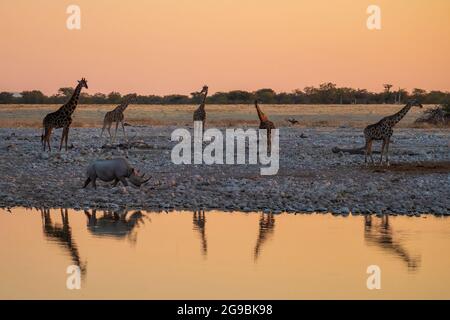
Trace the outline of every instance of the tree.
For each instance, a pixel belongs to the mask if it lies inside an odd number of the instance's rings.
[[[24,102],[22,103],[31,104],[42,104],[46,102],[46,98],[47,98],[41,91],[37,90],[34,90],[30,91],[24,91],[21,93],[22,97],[21,100]]]
[[[418,88],[414,88],[412,92],[412,97],[415,99],[419,100],[423,101],[422,100],[426,94],[427,93],[426,90],[425,90]]]
[[[213,103],[218,104],[227,104],[229,103],[228,98],[228,94],[224,92],[217,92],[211,96],[209,100]]]
[[[383,84],[385,96],[384,103],[388,103],[391,97],[391,94],[390,89],[394,86],[391,84]]]
[[[121,103],[122,97],[120,93],[116,92],[113,92],[109,93],[107,98],[107,102],[111,104],[117,104]]]
[[[66,98],[70,98],[72,95],[74,91],[74,88],[68,87],[63,87],[58,89],[58,95],[62,96]]]
[[[255,98],[263,103],[275,103],[276,101],[276,92],[273,90],[269,88],[266,88],[258,90],[254,93]]]
[[[0,95],[0,104],[6,104],[13,103],[14,99],[14,97],[12,93],[8,92],[1,92]]]
[[[248,103],[252,103],[254,99],[254,95],[252,93],[245,91],[237,90],[232,91],[228,92],[227,98],[229,103],[238,104]]]

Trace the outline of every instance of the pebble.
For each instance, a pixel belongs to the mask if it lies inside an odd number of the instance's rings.
[[[21,139],[14,139],[14,148],[8,148],[12,141],[0,139],[1,172],[0,189],[0,207],[24,206],[37,207],[55,207],[59,206],[108,208],[112,206],[133,208],[191,210],[196,207],[232,211],[276,213],[283,212],[332,212],[339,215],[358,214],[417,214],[432,213],[449,216],[450,201],[448,184],[450,180],[448,173],[415,175],[388,171],[378,172],[363,166],[364,157],[360,155],[335,154],[330,151],[333,146],[347,147],[363,143],[362,129],[347,128],[343,131],[325,127],[320,132],[314,129],[282,128],[280,132],[280,172],[274,176],[260,176],[260,165],[175,165],[170,162],[170,150],[174,143],[169,140],[173,127],[140,127],[134,128],[142,143],[153,147],[146,150],[106,150],[101,148],[101,142],[98,138],[98,129],[85,128],[74,130],[69,139],[73,141],[75,148],[60,152],[54,140],[52,153],[41,152],[41,143],[35,138],[37,129],[0,129],[0,137],[13,137],[12,133],[18,132]],[[150,174],[153,178],[140,191],[131,187],[125,188],[120,184],[113,189],[110,183],[98,182],[98,189],[80,189],[85,179],[86,166],[94,159],[104,159],[128,155],[128,160],[142,171]],[[416,139],[424,133],[416,129],[401,130],[395,132],[396,142],[391,149],[391,162],[424,162],[429,157],[436,161],[448,161],[448,143],[450,132],[428,133],[426,139]],[[309,139],[301,140],[302,133]]]

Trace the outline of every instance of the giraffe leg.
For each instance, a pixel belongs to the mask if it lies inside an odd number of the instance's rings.
[[[43,149],[44,152],[46,149],[46,140],[47,132],[47,128],[44,128],[44,133],[41,139],[41,142]]]
[[[382,165],[383,154],[385,149],[386,144],[386,140],[383,140],[382,147],[380,155],[380,159],[379,164]]]
[[[115,142],[117,134],[119,123],[119,121],[117,121],[116,124],[115,132],[114,135],[113,142]]]
[[[44,139],[44,152],[45,150],[45,145],[47,142],[49,152],[51,152],[51,148],[50,141],[52,129],[50,126],[47,130],[46,128],[46,133]]]
[[[386,165],[389,166],[390,166],[389,157],[389,152],[390,138],[388,138],[386,144]]]
[[[67,127],[65,138],[65,149],[67,152],[68,148],[68,138],[70,127]]]
[[[110,139],[111,142],[112,139],[111,128],[111,124],[113,123],[109,123],[107,127]]]
[[[102,138],[104,131],[106,128],[106,123],[104,122],[100,137],[101,138]]]
[[[62,150],[63,142],[65,138],[66,132],[66,127],[63,128],[63,129],[61,138],[59,151],[61,151]]]
[[[365,154],[365,163],[367,166],[367,160],[369,153],[371,150],[372,144],[372,140],[368,139],[366,139]]]
[[[128,140],[125,129],[123,121],[121,121],[121,124],[123,131],[124,136],[126,140],[127,142]]]
[[[267,147],[268,151],[267,149],[268,154],[271,154],[271,129],[269,129],[271,128],[267,129]]]
[[[371,141],[368,144],[368,153],[372,164],[373,166],[374,162],[372,154],[372,150],[373,140],[369,140]]]

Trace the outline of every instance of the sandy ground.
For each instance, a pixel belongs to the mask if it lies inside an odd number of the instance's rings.
[[[100,128],[71,128],[69,143],[73,147],[68,151],[47,153],[41,152],[40,135],[41,131],[37,128],[0,128],[0,207],[22,206],[33,207],[105,208],[117,209],[122,207],[153,210],[176,210],[217,209],[228,211],[303,212],[332,212],[338,214],[360,213],[419,214],[423,213],[450,214],[450,155],[449,151],[450,131],[441,129],[420,129],[398,128],[394,134],[391,150],[392,167],[363,166],[363,155],[350,155],[331,152],[333,146],[348,147],[361,146],[363,142],[362,129],[349,127],[320,127],[316,128],[288,127],[280,129],[280,170],[276,176],[260,176],[260,165],[176,165],[171,162],[170,154],[175,142],[170,141],[170,135],[176,126],[141,126],[127,127],[128,133],[135,141],[140,141],[144,147],[125,150],[117,148],[111,150],[102,148],[107,140],[99,138]],[[82,189],[86,168],[94,159],[105,159],[125,156],[137,168],[152,175],[151,181],[140,189],[118,186],[113,188],[109,183],[100,183],[97,190],[90,188]],[[61,130],[57,130],[52,141],[55,150],[59,142]]]
[[[360,128],[377,121],[384,116],[392,114],[401,109],[402,105],[260,105],[263,110],[278,127],[288,126],[287,118],[294,118],[299,121],[299,126],[316,127],[327,127],[348,126]],[[126,121],[131,124],[138,125],[190,125],[192,121],[192,112],[198,106],[186,105],[130,105],[126,112]],[[0,105],[0,127],[8,128],[23,127],[41,127],[43,118],[47,113],[55,111],[61,105]],[[208,124],[216,126],[230,126],[257,125],[259,122],[253,105],[207,105]],[[79,105],[73,116],[73,127],[100,127],[105,113],[113,109],[116,105]],[[398,127],[416,127],[413,122],[421,113],[425,109],[434,106],[425,106],[423,110],[418,108],[413,108],[398,125]]]

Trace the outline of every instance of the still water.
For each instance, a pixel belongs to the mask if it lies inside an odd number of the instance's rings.
[[[10,211],[0,209],[0,299],[26,298],[103,299],[330,299],[434,298],[450,300],[450,219],[431,216],[413,217],[366,218],[362,216],[337,217],[330,215],[310,215],[208,212],[204,213],[185,212],[159,213],[128,211],[125,216],[103,211],[30,210],[17,208]],[[68,265],[78,265],[81,270],[81,290],[68,290],[66,285]],[[366,272],[369,265],[378,265],[381,271],[381,290],[368,290],[366,283],[369,276]]]

